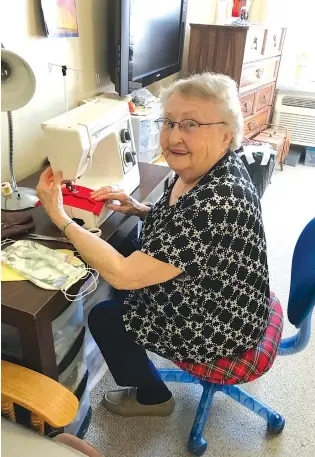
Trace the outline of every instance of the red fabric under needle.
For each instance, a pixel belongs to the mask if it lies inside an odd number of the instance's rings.
[[[99,216],[105,204],[105,201],[97,201],[91,198],[90,195],[94,190],[81,186],[75,185],[74,188],[74,192],[70,190],[70,189],[66,187],[62,189],[63,201],[64,205],[73,207],[87,211]],[[41,206],[41,202],[38,201],[35,206]]]

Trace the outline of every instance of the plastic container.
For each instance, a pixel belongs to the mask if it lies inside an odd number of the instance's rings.
[[[305,165],[310,166],[315,166],[315,147],[313,147],[307,146],[306,149],[305,161]]]
[[[103,278],[99,277],[97,285],[97,289],[91,294],[83,298],[83,307],[85,322],[87,323],[88,314],[93,307],[97,304],[112,298],[114,288],[107,282]],[[88,285],[88,282],[85,284]]]
[[[96,344],[89,330],[88,325],[88,316],[92,308],[98,304],[104,301],[109,300],[114,298],[114,288],[107,282],[103,278],[99,278],[98,282],[98,286],[95,292],[83,299],[83,303],[84,317],[86,328],[85,340],[86,348],[86,355],[88,356],[96,346]]]
[[[160,132],[158,127],[156,123],[153,120],[153,124],[151,127],[151,135],[150,135],[148,144],[150,156],[151,156],[151,162],[155,161],[156,160],[160,157],[161,153],[160,142]]]
[[[131,119],[138,161],[141,162],[150,163],[155,160],[159,157],[161,153],[160,142],[160,132],[158,127],[155,121],[159,116],[159,112],[156,110],[156,114],[152,114],[145,116],[131,116]]]
[[[69,433],[75,435],[77,435],[89,411],[90,407],[90,392],[88,388],[87,388],[84,393],[79,404],[79,407],[78,412],[75,418],[72,423],[65,427],[64,431],[66,432],[64,433]]]
[[[72,302],[71,304],[59,317],[52,322],[52,329],[53,333],[55,350],[56,354],[56,361],[57,365],[59,364],[75,341],[79,335],[81,331],[84,326],[83,307],[83,303],[82,299]]]
[[[297,151],[290,151],[287,156],[285,160],[285,162],[287,165],[295,167],[299,163],[301,154],[301,152]]]
[[[85,342],[83,341],[82,345],[74,359],[66,369],[59,375],[58,379],[60,383],[72,392],[76,391],[84,377],[87,370],[87,364],[85,350]]]
[[[75,341],[84,327],[83,306],[82,300],[78,300],[71,303],[65,311],[52,322],[52,328],[57,365],[60,363]],[[1,326],[1,353],[18,360],[22,360],[22,355],[19,331],[15,327],[2,323]]]
[[[1,353],[8,356],[19,360],[22,359],[22,353],[21,349],[20,336],[18,328],[2,323],[1,326]]]

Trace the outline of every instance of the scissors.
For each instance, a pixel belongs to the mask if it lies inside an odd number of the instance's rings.
[[[66,243],[71,244],[72,244],[68,237],[57,237],[42,235],[34,233],[29,233],[26,237],[34,240],[51,241]],[[97,237],[101,237],[102,233],[101,229],[97,228],[91,228],[85,230],[87,231],[97,236]]]

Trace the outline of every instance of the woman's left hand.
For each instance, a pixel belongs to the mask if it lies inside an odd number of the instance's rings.
[[[55,224],[59,226],[66,220],[69,219],[63,207],[63,199],[61,187],[62,185],[62,172],[58,171],[54,174],[51,167],[49,167],[41,174],[39,182],[36,188],[37,194],[48,215]]]

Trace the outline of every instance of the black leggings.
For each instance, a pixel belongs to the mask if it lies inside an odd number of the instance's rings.
[[[88,320],[90,330],[93,337],[98,345],[116,383],[121,386],[130,386],[137,387],[137,400],[143,404],[156,404],[165,402],[171,398],[171,393],[161,379],[159,374],[154,365],[148,357],[144,348],[140,346],[133,340],[131,335],[126,331],[123,319],[123,305],[121,301],[115,300],[109,300],[96,305],[90,312]]]

